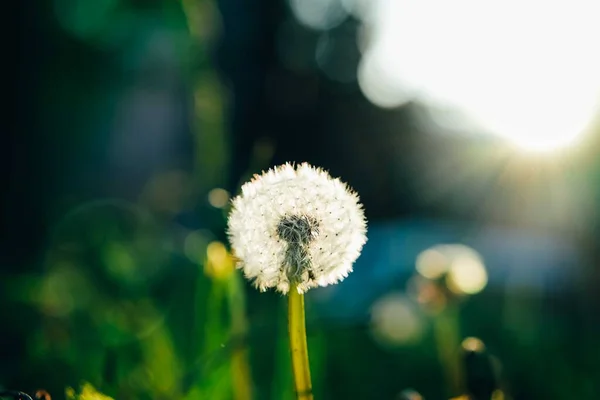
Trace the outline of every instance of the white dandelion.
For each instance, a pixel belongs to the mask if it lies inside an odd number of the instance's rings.
[[[233,200],[233,207],[228,220],[228,232],[233,251],[238,260],[238,267],[262,292],[272,287],[284,294],[288,292],[291,284],[296,285],[300,294],[311,288],[336,283],[345,278],[352,271],[352,267],[366,241],[366,222],[362,206],[357,195],[344,183],[331,177],[326,171],[304,163],[296,167],[286,164],[269,170],[261,175],[255,175],[252,180],[242,186],[242,193]]]

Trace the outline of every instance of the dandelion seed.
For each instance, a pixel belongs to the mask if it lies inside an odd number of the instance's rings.
[[[238,260],[237,266],[243,270],[245,276],[252,281],[256,287],[263,291],[274,288],[285,295],[290,289],[290,285],[296,286],[300,294],[311,288],[337,283],[346,277],[352,270],[352,265],[359,255],[366,240],[366,220],[358,197],[345,183],[333,178],[323,170],[304,163],[295,167],[289,164],[282,165],[254,177],[251,181],[242,186],[242,193],[233,200],[233,207],[228,220],[228,233],[234,253]]]

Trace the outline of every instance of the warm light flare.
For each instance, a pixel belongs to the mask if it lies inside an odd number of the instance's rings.
[[[595,20],[600,7],[597,2],[589,0],[545,2],[540,0],[527,2],[512,0],[495,3],[483,3],[473,0],[461,0],[450,2],[439,0],[405,1],[382,1],[374,2],[375,13],[371,23],[372,38],[359,67],[359,83],[364,94],[373,103],[382,107],[397,107],[413,99],[428,104],[431,108],[453,109],[467,117],[457,121],[462,127],[474,125],[480,131],[486,131],[504,138],[521,148],[533,151],[548,151],[575,144],[599,109],[600,89],[600,56],[596,50],[600,27]]]

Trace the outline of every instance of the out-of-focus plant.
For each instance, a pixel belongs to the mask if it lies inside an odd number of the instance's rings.
[[[206,304],[206,317],[201,328],[205,334],[205,340],[202,354],[206,358],[222,349],[224,342],[228,340],[232,343],[228,362],[217,366],[210,370],[204,371],[205,376],[199,386],[193,389],[188,395],[190,399],[200,395],[218,397],[228,393],[236,400],[251,400],[253,396],[253,386],[248,358],[246,342],[248,333],[248,323],[246,319],[244,289],[241,283],[241,277],[235,272],[235,261],[222,242],[214,241],[207,245],[204,266],[204,274],[212,281]],[[224,322],[222,316],[224,313],[229,315],[229,322]]]
[[[465,387],[464,368],[460,360],[458,349],[460,348],[461,336],[459,324],[460,320],[459,314],[462,301],[483,289],[487,283],[487,273],[481,256],[474,250],[466,246],[457,244],[453,245],[438,245],[424,251],[417,257],[416,264],[417,274],[409,282],[409,291],[420,305],[424,311],[432,316],[434,333],[439,358],[445,375],[446,383],[451,395],[457,395],[464,392]]]
[[[507,400],[511,399],[501,378],[500,363],[498,359],[488,353],[484,344],[480,339],[473,337],[466,337],[458,350],[460,364],[464,368],[465,376],[465,385],[462,394],[450,398],[449,400]],[[412,389],[407,389],[398,394],[397,400],[423,400],[421,394]]]

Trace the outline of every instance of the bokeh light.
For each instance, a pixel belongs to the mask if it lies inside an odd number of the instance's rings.
[[[380,343],[387,346],[397,346],[417,341],[421,337],[423,330],[423,322],[414,304],[404,295],[400,293],[393,293],[385,296],[378,300],[373,306],[371,312],[371,327],[374,338]]]
[[[374,8],[378,1],[368,0],[341,0],[341,3],[346,12],[356,18],[364,21],[368,21],[372,17]]]
[[[419,274],[428,279],[436,279],[440,277],[445,273],[446,273],[450,265],[450,261],[447,256],[447,247],[441,247],[437,248],[431,248],[422,252],[417,256],[416,263],[416,269]]]
[[[475,337],[468,337],[463,340],[461,347],[465,350],[469,352],[475,352],[477,353],[485,351],[485,344],[479,339]]]
[[[596,50],[596,38],[600,36],[600,25],[596,24],[597,1],[518,2],[514,0],[491,4],[468,0],[449,2],[434,0],[413,2],[400,1],[378,1],[371,25],[372,39],[359,67],[359,79],[362,91],[371,102],[382,107],[396,107],[414,99],[423,102],[434,108],[450,108],[466,115],[461,124],[469,126],[474,124],[523,148],[537,151],[550,150],[573,143],[584,131],[597,110],[600,91],[600,57]]]
[[[464,255],[454,260],[446,278],[446,282],[450,290],[458,294],[467,294],[471,295],[480,292],[487,285],[488,279],[486,270],[481,258],[470,255]]]
[[[304,25],[312,29],[319,30],[325,30],[330,29],[340,24],[348,15],[339,0],[289,0],[290,7],[296,19]]]
[[[418,255],[416,261],[416,270],[423,277],[430,280],[435,280],[445,277],[445,281],[449,290],[457,294],[474,294],[479,292],[486,286],[488,279],[487,273],[482,258],[477,251],[467,246],[460,244],[442,244],[431,247],[425,250]],[[421,287],[419,299],[423,296],[424,291]],[[423,287],[424,283],[419,286]]]
[[[224,189],[220,188],[213,188],[208,194],[208,200],[210,205],[216,208],[224,208],[228,204],[230,196],[228,192]]]

